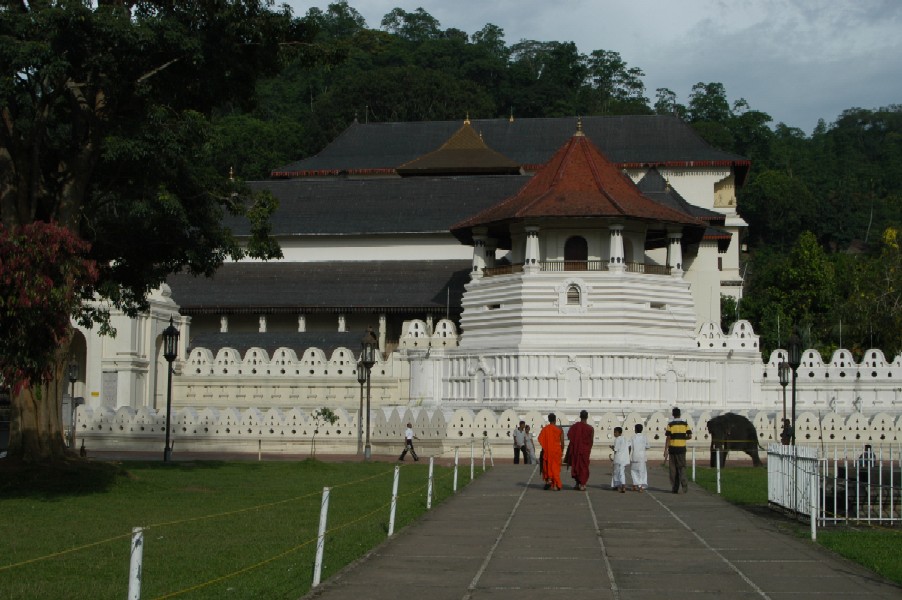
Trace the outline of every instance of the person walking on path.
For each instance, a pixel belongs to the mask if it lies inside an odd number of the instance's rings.
[[[526,463],[529,464],[536,464],[537,459],[536,450],[531,430],[529,425],[526,425],[525,428],[526,452],[527,452]]]
[[[528,452],[526,448],[525,421],[521,420],[512,435],[513,439],[514,455],[514,464],[519,464],[521,451],[524,457],[524,462],[528,464]]]
[[[614,443],[611,447],[614,452],[613,457],[613,472],[611,485],[613,490],[618,490],[623,494],[626,490],[626,479],[625,470],[630,461],[630,446],[629,442],[623,435],[623,431],[621,427],[614,427]]]
[[[630,473],[633,489],[638,492],[642,492],[648,487],[647,458],[648,440],[643,432],[644,428],[642,424],[636,424],[634,428],[635,432],[631,445],[631,454]]]
[[[688,493],[688,483],[686,469],[686,456],[687,442],[692,438],[692,433],[686,421],[681,418],[681,412],[679,408],[674,408],[672,412],[673,419],[668,424],[665,430],[665,442],[664,453],[665,459],[669,459],[669,475],[673,493],[679,493],[681,489],[683,493]]]
[[[414,449],[413,440],[419,438],[415,436],[412,428],[412,424],[408,422],[405,432],[405,446],[398,460],[403,462],[407,453],[409,450],[415,461],[418,461],[419,459]]]
[[[545,482],[544,490],[552,489],[559,492],[562,487],[560,476],[564,444],[564,438],[562,428],[556,424],[556,415],[552,412],[548,417],[548,424],[543,427],[538,437],[538,442],[542,448],[541,465],[542,475]]]
[[[585,491],[587,482],[590,474],[589,469],[590,455],[594,440],[594,428],[587,423],[588,413],[585,409],[580,414],[580,421],[570,427],[567,436],[570,441],[568,451],[571,468],[571,474],[576,481],[575,489]]]

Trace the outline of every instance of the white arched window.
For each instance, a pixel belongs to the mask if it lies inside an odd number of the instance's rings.
[[[569,285],[567,292],[567,299],[566,301],[567,305],[575,306],[579,306],[581,303],[581,294],[579,286],[575,285]]]

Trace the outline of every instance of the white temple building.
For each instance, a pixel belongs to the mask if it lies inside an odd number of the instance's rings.
[[[275,171],[271,180],[251,184],[274,194],[280,203],[272,228],[285,253],[284,261],[227,263],[210,281],[178,275],[152,297],[150,313],[136,320],[116,316],[117,338],[101,338],[84,329],[76,340],[76,357],[83,367],[74,394],[84,398],[75,429],[91,448],[160,448],[166,401],[166,361],[162,358],[161,333],[172,317],[181,333],[172,394],[176,449],[303,452],[313,435],[312,411],[331,407],[341,418],[317,437],[317,447],[353,454],[360,429],[363,388],[356,377],[360,340],[368,324],[376,328],[381,352],[370,379],[374,447],[394,448],[409,420],[437,454],[478,438],[507,445],[511,424],[525,418],[537,430],[551,409],[567,420],[587,408],[602,440],[614,426],[640,422],[658,436],[672,406],[679,405],[701,433],[708,417],[731,409],[753,418],[762,440],[775,439],[784,392],[776,377],[782,350],[763,358],[751,323],[739,321],[726,333],[720,328],[720,297],[741,295],[740,248],[745,225],[736,212],[735,188],[743,182],[749,161],[709,147],[686,125],[673,117],[592,117],[584,119],[538,119],[353,125],[320,154]],[[797,438],[850,443],[865,438],[879,444],[902,440],[902,354],[888,361],[879,350],[869,350],[860,365],[843,349],[827,360],[808,349],[799,372]],[[233,223],[237,235],[247,234],[247,224]]]

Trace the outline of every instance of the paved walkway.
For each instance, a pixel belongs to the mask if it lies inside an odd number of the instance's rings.
[[[902,589],[856,565],[835,556],[809,541],[779,532],[771,520],[751,514],[692,484],[688,494],[670,494],[666,471],[650,464],[650,491],[619,494],[608,489],[610,466],[595,464],[587,492],[543,490],[539,474],[534,466],[503,464],[492,469],[361,560],[320,585],[306,597],[331,600],[367,600],[423,598],[428,600],[511,599],[691,599],[695,598],[766,599],[801,599],[902,598]]]

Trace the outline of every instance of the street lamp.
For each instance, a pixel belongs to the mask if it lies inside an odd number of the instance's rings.
[[[180,334],[178,330],[174,327],[173,319],[170,317],[170,325],[162,332],[163,344],[163,355],[168,364],[167,399],[166,416],[165,444],[163,462],[169,462],[171,457],[170,434],[170,421],[171,407],[172,385],[172,363],[175,359],[177,355],[177,347]]]
[[[371,457],[370,430],[370,413],[371,391],[371,370],[376,361],[375,355],[378,342],[374,334],[372,326],[369,326],[361,342],[362,349],[360,361],[365,368],[366,378],[366,438],[364,452],[364,460],[368,461]]]
[[[360,406],[358,414],[358,435],[357,454],[360,455],[363,453],[363,404],[364,400],[363,389],[364,383],[368,380],[367,371],[361,359],[357,364],[357,380],[360,386]]]
[[[796,403],[797,393],[796,389],[797,371],[801,363],[801,341],[795,328],[789,338],[788,345],[788,362],[792,372],[792,420],[791,425],[792,429],[791,442],[794,447],[796,442]]]
[[[787,435],[789,431],[787,427],[786,412],[786,388],[789,382],[790,376],[790,366],[785,360],[781,360],[778,366],[778,373],[780,385],[782,386],[782,415],[780,440],[783,445],[788,443]]]
[[[76,409],[74,393],[75,382],[76,382],[78,376],[79,366],[74,360],[69,363],[67,371],[68,379],[70,383],[70,448],[75,449],[75,417]]]

